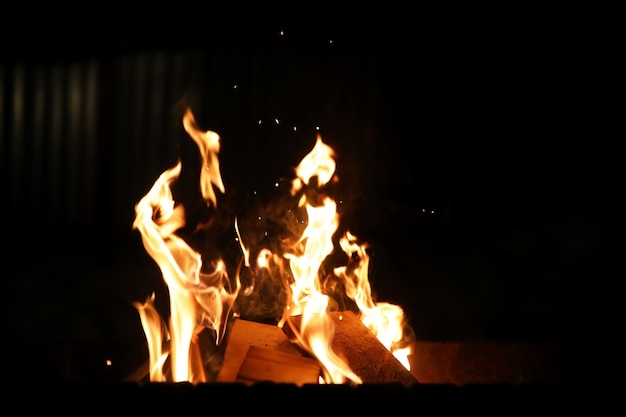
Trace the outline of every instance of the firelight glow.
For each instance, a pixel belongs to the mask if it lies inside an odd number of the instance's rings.
[[[317,133],[315,145],[295,169],[296,178],[291,183],[290,195],[307,218],[293,221],[306,225],[296,241],[285,246],[282,253],[274,253],[268,248],[260,248],[253,268],[249,262],[250,250],[243,241],[236,218],[233,225],[242,256],[237,273],[231,282],[224,260],[218,257],[210,261],[208,272],[203,267],[203,257],[175,233],[186,224],[185,207],[173,199],[171,186],[180,176],[182,164],[180,158],[175,166],[163,172],[146,195],[135,205],[136,217],[132,227],[140,232],[145,249],[158,265],[169,291],[170,317],[167,323],[157,312],[154,293],[142,303],[133,303],[139,314],[149,349],[149,378],[153,382],[186,381],[194,383],[207,382],[209,378],[204,368],[197,335],[207,329],[214,331],[216,345],[225,341],[228,320],[237,316],[233,312],[238,296],[248,296],[255,286],[248,286],[240,293],[241,285],[239,275],[241,267],[270,270],[274,264],[291,273],[281,277],[287,290],[284,312],[277,325],[282,328],[288,326],[293,341],[318,360],[322,368],[321,383],[340,383],[361,384],[362,380],[344,359],[331,349],[335,326],[330,314],[332,303],[319,275],[322,264],[336,249],[333,240],[340,221],[335,201],[324,189],[326,184],[337,181],[334,150],[322,141],[321,135]],[[369,263],[366,245],[359,243],[356,237],[347,231],[339,240],[340,248],[351,260],[351,267],[338,266],[333,269],[334,276],[343,283],[347,297],[354,301],[361,321],[394,356],[410,371],[408,357],[412,352],[404,334],[405,316],[400,306],[374,302],[367,275]],[[202,162],[199,185],[207,207],[217,207],[216,191],[225,192],[219,166],[220,136],[214,131],[200,131],[191,110],[187,109],[183,117],[183,127],[199,148]],[[265,300],[274,304],[278,300]]]

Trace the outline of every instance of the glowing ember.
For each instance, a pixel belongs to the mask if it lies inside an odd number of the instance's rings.
[[[143,303],[135,303],[148,342],[151,381],[176,381],[205,382],[210,378],[205,371],[197,335],[208,329],[213,332],[215,345],[219,345],[225,337],[225,330],[239,296],[248,296],[254,289],[254,282],[240,293],[239,273],[242,265],[250,270],[253,277],[260,280],[262,270],[271,276],[277,268],[286,291],[287,300],[264,300],[271,304],[281,301],[286,305],[277,326],[289,326],[295,342],[314,356],[322,366],[321,383],[362,383],[361,378],[353,372],[348,363],[330,348],[336,326],[328,313],[337,308],[331,297],[338,286],[345,289],[345,296],[352,300],[360,320],[408,370],[411,345],[407,342],[404,313],[398,305],[373,302],[367,274],[369,263],[366,245],[359,243],[354,235],[347,231],[339,240],[340,247],[350,261],[350,265],[336,266],[332,271],[336,285],[331,285],[326,277],[320,277],[321,266],[335,250],[333,239],[340,223],[335,201],[325,192],[325,185],[336,180],[334,152],[318,135],[314,146],[295,169],[296,177],[291,183],[290,197],[306,215],[305,228],[295,241],[289,244],[284,241],[277,254],[265,247],[257,248],[256,266],[249,268],[249,251],[242,239],[236,218],[233,225],[242,254],[237,273],[231,282],[224,260],[218,257],[211,260],[207,269],[200,254],[176,233],[187,224],[183,203],[174,201],[171,186],[180,177],[182,162],[162,173],[148,193],[136,204],[136,218],[133,225],[141,234],[144,247],[160,268],[170,296],[170,319],[166,325],[154,305],[154,294]],[[199,148],[202,161],[199,185],[208,210],[217,206],[216,189],[224,193],[217,155],[220,149],[220,137],[216,132],[199,130],[191,112],[187,110],[183,118],[183,127]]]

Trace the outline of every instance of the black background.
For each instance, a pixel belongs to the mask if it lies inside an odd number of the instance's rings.
[[[251,215],[250,202],[270,198],[273,181],[291,176],[292,169],[313,146],[317,130],[336,151],[345,226],[371,245],[370,281],[378,299],[402,305],[418,340],[456,340],[557,341],[572,344],[593,335],[591,285],[615,273],[624,254],[623,194],[614,185],[619,172],[619,155],[604,144],[606,137],[599,124],[597,92],[603,89],[602,54],[584,26],[566,23],[552,15],[501,15],[499,19],[421,18],[377,21],[373,16],[330,22],[315,20],[302,24],[290,20],[232,24],[208,20],[192,10],[185,19],[98,19],[51,19],[44,25],[17,25],[3,30],[1,175],[4,179],[5,275],[9,327],[26,357],[44,352],[72,356],[70,368],[50,372],[89,378],[91,369],[76,369],[93,359],[93,350],[124,346],[129,368],[143,352],[143,334],[132,301],[144,299],[153,289],[163,289],[157,267],[142,248],[139,233],[131,229],[135,204],[189,143],[180,124],[177,103],[185,98],[202,128],[217,131],[222,138],[221,171],[234,210]],[[39,27],[37,36],[24,36],[28,27]]]

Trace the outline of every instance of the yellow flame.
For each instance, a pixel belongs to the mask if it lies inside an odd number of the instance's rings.
[[[334,201],[327,196],[322,197],[322,201],[309,202],[305,192],[300,199],[300,205],[305,205],[309,223],[291,253],[285,253],[295,280],[291,285],[291,301],[286,312],[289,316],[302,315],[298,338],[298,342],[313,353],[322,362],[328,381],[334,383],[349,381],[361,384],[360,378],[353,373],[349,366],[333,353],[330,347],[334,334],[334,329],[326,314],[328,307],[328,297],[322,294],[318,273],[320,267],[325,258],[334,250],[332,238],[338,227],[339,219]],[[375,303],[372,297],[368,276],[369,262],[365,244],[359,245],[355,236],[348,232],[339,240],[342,250],[348,255],[348,259],[358,259],[359,263],[348,272],[347,266],[334,268],[335,275],[343,280],[347,296],[354,300],[360,312],[360,318],[363,323],[377,338],[410,371],[409,356],[412,352],[410,347],[400,345],[406,338],[404,333],[405,317],[401,307],[388,303]],[[298,177],[292,183],[292,196],[306,185],[310,185],[312,177],[317,176],[317,186],[320,187],[328,183],[334,175],[335,165],[333,149],[324,143],[318,133],[315,146],[309,154],[304,157],[296,169]],[[287,319],[283,318],[279,325],[283,325]]]
[[[359,261],[355,268],[348,274],[346,266],[335,268],[334,273],[343,280],[347,296],[354,300],[360,311],[360,318],[363,324],[372,331],[379,341],[410,371],[410,363],[408,357],[413,353],[409,345],[401,346],[402,342],[407,339],[404,331],[405,323],[405,317],[404,312],[400,306],[382,302],[375,303],[372,296],[368,275],[369,263],[369,256],[366,251],[368,245],[358,244],[355,236],[348,231],[340,240],[340,246],[350,259],[358,259]]]
[[[192,355],[195,336],[205,328],[215,331],[215,342],[223,341],[227,320],[240,291],[239,276],[235,277],[234,289],[229,293],[230,282],[223,259],[212,260],[210,273],[202,272],[203,258],[175,233],[186,224],[185,209],[173,199],[171,186],[179,177],[182,164],[180,159],[177,164],[160,175],[150,190],[135,206],[136,216],[133,227],[139,230],[145,249],[158,265],[169,291],[170,303],[170,317],[167,326],[154,305],[154,293],[143,303],[133,303],[139,313],[149,348],[150,381],[180,381],[205,382],[207,377]],[[324,193],[323,187],[335,177],[335,152],[317,134],[315,145],[295,169],[296,177],[292,182],[291,196],[302,192],[297,203],[306,210],[306,227],[295,243],[289,246],[281,257],[262,247],[257,256],[256,268],[269,270],[271,264],[282,265],[283,260],[287,261],[291,272],[291,278],[287,278],[288,299],[279,326],[289,325],[297,343],[317,358],[322,367],[321,383],[362,383],[361,379],[331,347],[335,332],[335,325],[329,314],[329,296],[322,291],[319,274],[322,264],[334,250],[333,237],[339,226],[339,217],[335,201]],[[408,370],[411,349],[403,345],[405,319],[401,307],[387,303],[374,303],[368,278],[369,258],[364,244],[359,244],[355,236],[347,231],[339,240],[341,248],[351,259],[358,259],[357,265],[336,267],[333,274],[343,281],[347,296],[354,301],[360,312],[360,320]],[[184,128],[197,145],[201,153],[200,189],[208,207],[217,205],[216,189],[224,193],[217,155],[220,149],[220,137],[216,132],[199,130],[192,112],[188,108],[183,117]],[[243,264],[249,268],[250,251],[243,243],[236,218],[234,226],[243,256]],[[252,284],[242,294],[247,295],[255,289]],[[169,359],[169,372],[164,368]],[[295,316],[301,320],[295,325]]]
[[[316,142],[312,150],[300,162],[296,169],[297,178],[294,179],[292,186],[292,194],[294,194],[302,188],[302,182],[307,185],[313,177],[317,177],[319,187],[327,184],[332,178],[336,168],[336,164],[334,159],[335,153],[331,147],[323,142],[320,133],[316,137]]]
[[[180,160],[174,167],[163,172],[146,195],[135,206],[136,215],[133,227],[140,232],[145,249],[158,265],[169,291],[170,303],[169,332],[163,332],[163,324],[153,304],[153,298],[142,304],[134,304],[140,314],[150,353],[150,377],[152,381],[166,381],[168,377],[163,368],[165,362],[164,357],[170,358],[171,380],[175,382],[181,381],[204,382],[206,377],[198,366],[193,366],[190,356],[191,346],[194,335],[203,328],[213,329],[216,334],[216,343],[220,343],[225,329],[225,318],[230,311],[239,290],[238,279],[232,293],[228,292],[229,280],[223,260],[214,261],[212,273],[202,273],[203,261],[201,255],[190,247],[183,239],[174,233],[186,224],[184,207],[173,200],[171,186],[180,174],[182,164]],[[216,205],[217,201],[213,186],[224,192],[217,157],[219,149],[219,136],[212,131],[200,132],[189,109],[184,115],[183,122],[186,131],[200,147],[203,166],[200,176],[200,185],[202,194],[208,205]],[[160,345],[169,337],[169,353]]]
[[[216,132],[210,131],[201,131],[198,127],[196,120],[190,109],[187,109],[183,119],[183,125],[186,131],[195,142],[199,149],[204,163],[200,175],[200,181],[201,191],[204,199],[216,206],[217,202],[213,186],[215,186],[224,194],[225,188],[221,178],[218,156],[220,149],[220,137]]]
[[[358,384],[363,382],[351,369],[349,365],[333,352],[331,346],[335,331],[333,323],[328,315],[328,296],[322,293],[318,276],[320,266],[327,256],[333,252],[334,248],[332,237],[338,227],[339,219],[336,209],[336,203],[328,197],[323,198],[320,205],[313,206],[320,202],[308,202],[305,192],[299,203],[305,206],[308,218],[307,226],[291,252],[284,254],[288,260],[294,280],[291,286],[291,297],[287,305],[286,316],[301,316],[300,328],[294,331],[298,342],[302,347],[310,351],[321,362],[328,383],[343,383],[348,381]],[[334,174],[335,166],[333,149],[322,142],[321,135],[318,134],[315,146],[309,154],[304,157],[296,169],[297,177],[292,184],[292,195],[303,187],[303,183],[308,184],[313,176],[318,176],[317,185],[321,186],[329,182]],[[278,325],[283,326],[287,319],[285,316]]]
[[[149,361],[150,365],[149,370],[149,377],[151,381],[161,381],[165,379],[162,370],[162,365],[167,356],[163,354],[162,349],[164,338],[169,338],[166,328],[159,314],[154,306],[155,295],[154,293],[143,303],[132,303],[139,312],[145,335],[146,335],[149,347]]]

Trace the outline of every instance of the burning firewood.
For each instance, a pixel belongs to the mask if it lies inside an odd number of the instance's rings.
[[[415,377],[388,349],[384,347],[376,337],[359,319],[356,314],[350,311],[328,313],[335,324],[335,333],[331,343],[332,349],[340,356],[344,357],[351,368],[366,384],[399,383],[407,387],[419,383]],[[288,319],[288,324],[282,328],[290,340],[294,340],[294,330],[299,328],[301,316],[293,316]]]
[[[337,243],[333,238],[339,227],[337,204],[325,187],[339,180],[335,173],[335,152],[317,133],[314,146],[296,168],[289,198],[297,203],[298,223],[306,226],[298,239],[281,242],[280,254],[273,254],[266,248],[260,251],[255,266],[250,261],[250,249],[241,237],[238,220],[234,222],[241,259],[240,266],[269,271],[275,266],[289,274],[280,274],[285,302],[284,313],[277,326],[258,326],[238,320],[239,327],[247,325],[248,331],[230,333],[224,360],[217,367],[212,347],[217,346],[220,355],[235,303],[255,287],[249,285],[243,292],[239,274],[232,275],[220,251],[197,252],[189,237],[177,232],[187,227],[191,206],[174,198],[183,168],[183,158],[179,157],[177,164],[162,173],[149,191],[136,205],[136,216],[133,227],[140,231],[145,248],[161,269],[170,297],[170,318],[166,320],[160,316],[151,297],[143,303],[136,303],[149,346],[150,381],[188,381],[194,383],[213,381],[212,372],[216,367],[221,372],[217,380],[252,382],[259,381],[292,382],[298,384],[322,382],[340,384],[384,383],[394,382],[409,386],[418,382],[394,354],[400,355],[400,349],[390,350],[399,343],[396,330],[402,330],[403,313],[399,306],[373,302],[367,275],[369,261],[365,245],[347,230]],[[182,120],[185,130],[198,146],[202,159],[199,182],[203,201],[192,206],[209,210],[202,215],[213,219],[217,205],[216,191],[225,192],[219,169],[220,136],[216,132],[200,130],[191,111],[188,107]],[[334,313],[327,316],[330,285],[320,286],[320,280],[330,255],[337,251],[336,243],[353,263],[332,267],[332,274],[363,316],[363,322],[353,313]],[[289,352],[258,345],[248,335],[263,339],[267,333],[276,345],[299,346],[301,351]],[[374,324],[391,323],[394,331],[374,331]],[[162,341],[171,338],[171,350],[163,352]],[[213,337],[203,344],[202,334]],[[283,339],[277,339],[276,331],[281,332]]]
[[[297,385],[318,384],[321,370],[319,363],[314,359],[303,355],[288,339],[278,326],[237,319],[234,323],[230,333],[221,368],[216,378],[216,382],[240,382],[248,385],[258,382],[292,383]]]

